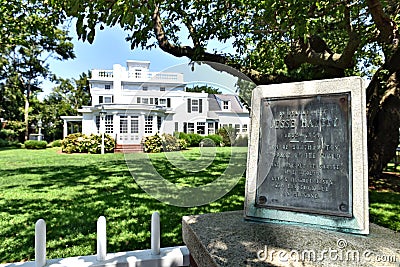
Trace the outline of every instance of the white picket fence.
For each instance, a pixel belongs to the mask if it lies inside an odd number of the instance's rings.
[[[174,247],[160,248],[160,218],[158,212],[153,212],[151,220],[151,249],[145,250],[139,250],[127,252],[107,253],[106,220],[104,216],[100,216],[97,222],[97,255],[72,257],[68,258],[46,260],[46,224],[43,219],[39,219],[35,225],[35,261],[1,264],[0,267],[12,267],[16,266],[25,267],[42,267],[46,266],[51,267],[137,267],[168,267],[189,266],[190,261],[189,256],[189,251],[186,246],[178,246]]]

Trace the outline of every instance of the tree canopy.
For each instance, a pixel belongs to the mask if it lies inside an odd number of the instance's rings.
[[[48,66],[46,62],[49,57],[53,57],[62,60],[74,58],[73,45],[67,31],[60,26],[65,21],[66,16],[63,10],[49,5],[46,1],[32,0],[23,1],[19,0],[0,0],[0,46],[0,116],[8,120],[23,120],[25,125],[25,139],[27,138],[29,129],[29,120],[30,103],[40,89],[40,80],[52,77]]]
[[[368,114],[368,137],[370,172],[377,174],[393,155],[398,142],[398,129],[400,125],[400,115],[398,109],[400,103],[398,74],[400,67],[399,31],[400,11],[399,2],[394,0],[335,1],[323,0],[289,0],[285,1],[271,0],[241,0],[159,1],[152,0],[140,1],[105,0],[92,1],[76,0],[50,0],[55,5],[62,5],[68,14],[77,17],[77,34],[84,40],[93,41],[96,31],[106,26],[113,26],[118,24],[128,32],[127,41],[131,42],[132,47],[151,48],[157,46],[166,52],[178,57],[186,56],[193,61],[203,61],[223,63],[237,69],[248,76],[257,84],[265,84],[358,75],[367,76],[372,80],[367,88]],[[211,41],[230,42],[235,52],[230,54],[225,53],[209,46]]]

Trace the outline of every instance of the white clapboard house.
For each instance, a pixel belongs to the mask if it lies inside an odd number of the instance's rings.
[[[119,146],[139,145],[143,137],[160,133],[167,133],[171,134],[175,132],[196,133],[203,135],[214,134],[220,127],[229,126],[234,128],[239,135],[247,135],[249,127],[249,113],[239,100],[238,96],[234,94],[214,94],[185,92],[186,84],[182,73],[154,72],[149,71],[150,62],[144,61],[128,60],[126,68],[116,63],[111,70],[92,70],[92,77],[89,81],[92,101],[92,106],[84,106],[78,110],[83,116],[63,116],[64,124],[64,136],[72,132],[68,124],[81,123],[81,129],[84,134],[101,133],[102,129],[108,134],[115,138]],[[100,113],[103,109],[106,113],[102,120]]]

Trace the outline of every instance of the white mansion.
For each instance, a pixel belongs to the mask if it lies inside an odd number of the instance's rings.
[[[139,144],[144,136],[153,135],[158,132],[171,134],[175,132],[196,133],[203,135],[214,134],[220,127],[229,126],[233,127],[238,134],[246,135],[249,128],[249,112],[240,102],[237,95],[231,94],[214,94],[189,92],[185,91],[186,84],[182,73],[154,72],[149,71],[150,61],[140,61],[128,60],[126,68],[118,64],[113,65],[113,70],[92,70],[92,77],[89,81],[92,101],[92,106],[84,106],[78,110],[83,116],[63,116],[64,124],[64,136],[68,135],[68,122],[82,123],[82,134],[100,133],[101,129],[116,139],[117,144]],[[106,113],[103,120],[99,119],[102,108]]]

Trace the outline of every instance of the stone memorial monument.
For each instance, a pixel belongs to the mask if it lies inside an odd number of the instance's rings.
[[[368,203],[368,188],[365,93],[362,79],[357,77],[325,80],[265,86],[258,86],[253,93],[252,106],[252,118],[247,174],[245,216],[249,220],[295,222],[340,231],[359,234],[369,234]]]

